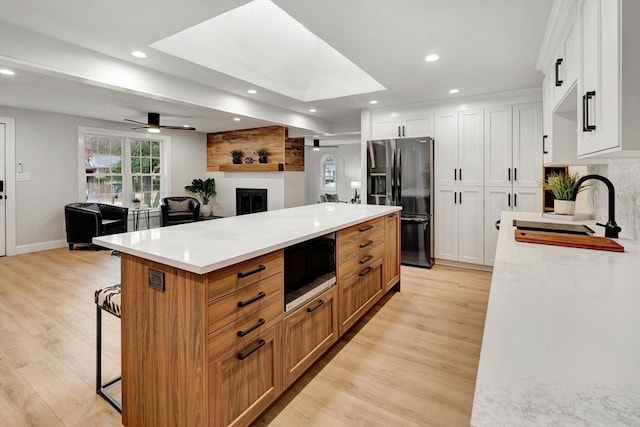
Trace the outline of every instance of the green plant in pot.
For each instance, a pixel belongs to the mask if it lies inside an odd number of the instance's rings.
[[[572,215],[575,213],[575,201],[570,200],[573,187],[580,177],[578,173],[552,173],[544,184],[544,189],[549,191],[555,196],[554,205],[554,212],[559,214]],[[577,192],[580,192],[588,188],[588,185],[582,185]]]
[[[200,197],[202,204],[200,208],[200,212],[201,216],[207,216],[212,215],[212,205],[210,205],[211,199],[216,196],[215,182],[214,178],[208,178],[204,180],[200,179],[193,179],[191,185],[185,186],[185,190],[195,194]]]
[[[135,209],[139,209],[141,206],[141,201],[138,197],[134,197],[132,200],[133,208]]]
[[[258,157],[259,163],[267,163],[268,151],[266,148],[259,148],[255,153]]]
[[[242,151],[238,149],[235,149],[231,151],[232,160],[233,164],[241,164],[242,162],[242,160],[241,160],[244,155],[243,151]]]

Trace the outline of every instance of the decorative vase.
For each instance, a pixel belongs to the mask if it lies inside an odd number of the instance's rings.
[[[573,215],[575,212],[575,201],[568,200],[564,200],[554,199],[554,213],[565,215]]]
[[[133,204],[133,209],[140,209],[141,205],[141,202],[132,202]]]
[[[202,204],[200,207],[200,216],[205,217],[211,216],[212,215],[213,207],[212,205],[208,204]]]

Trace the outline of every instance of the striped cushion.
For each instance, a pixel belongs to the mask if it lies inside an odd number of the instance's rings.
[[[108,312],[118,317],[121,317],[121,287],[120,283],[115,285],[106,287],[95,291],[95,302],[99,308]]]

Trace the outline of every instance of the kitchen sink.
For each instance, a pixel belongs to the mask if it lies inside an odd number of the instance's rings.
[[[554,223],[530,221],[513,220],[513,226],[520,230],[542,231],[547,232],[563,233],[583,235],[591,235],[595,233],[591,228],[585,225],[577,224],[572,224]]]

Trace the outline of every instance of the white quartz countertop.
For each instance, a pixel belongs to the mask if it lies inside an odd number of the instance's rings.
[[[401,210],[401,207],[337,203],[323,203],[298,207],[178,225],[97,237],[92,240],[95,244],[196,273],[202,274],[286,247],[296,243],[394,212]]]
[[[512,219],[559,222],[536,214],[503,212],[502,216],[478,371],[471,421],[473,427],[526,426],[640,426],[640,244],[630,240],[616,239],[626,250],[622,253],[515,242]],[[593,221],[575,221],[590,226],[599,235],[603,235],[602,227],[595,226]]]

